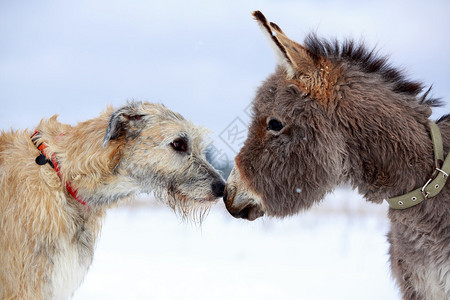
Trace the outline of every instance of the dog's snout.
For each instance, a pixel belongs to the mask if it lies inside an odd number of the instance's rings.
[[[222,197],[224,194],[225,184],[226,183],[221,180],[220,180],[212,183],[212,190],[215,196],[218,197]]]

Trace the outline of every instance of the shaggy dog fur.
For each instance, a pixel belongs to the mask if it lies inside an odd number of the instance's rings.
[[[434,157],[429,125],[431,107],[438,104],[435,99],[429,99],[419,83],[406,80],[402,73],[389,66],[386,59],[378,56],[375,52],[351,41],[339,42],[322,40],[313,35],[308,36],[303,46],[289,39],[276,24],[268,22],[259,10],[254,16],[278,54],[281,64],[259,89],[253,104],[253,118],[245,144],[236,158],[236,165],[228,179],[224,200],[231,215],[252,220],[264,214],[281,217],[288,216],[310,207],[321,200],[340,183],[350,182],[369,202],[382,203],[383,199],[401,195],[423,186],[434,171]],[[440,194],[406,210],[390,210],[391,230],[388,236],[390,244],[391,269],[405,300],[420,299],[450,299],[450,185],[446,184]],[[450,148],[450,117],[446,116],[437,121],[443,138],[445,156]]]
[[[106,209],[119,200],[130,198],[137,194],[154,192],[170,206],[185,216],[204,212],[222,193],[224,185],[223,179],[206,160],[203,154],[203,130],[162,105],[133,102],[117,110],[109,109],[97,118],[73,126],[62,124],[54,117],[42,121],[37,128],[39,132],[34,144],[30,137],[32,131],[1,132],[0,140],[0,299],[68,299],[80,284],[92,261],[95,244]],[[44,150],[47,157],[54,155],[60,167],[61,179],[50,164],[39,165],[34,161],[40,153],[36,146],[44,142],[48,147]],[[78,195],[87,205],[77,202],[66,190],[67,181],[78,190]]]

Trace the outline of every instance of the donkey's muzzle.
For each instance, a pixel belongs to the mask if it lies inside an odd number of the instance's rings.
[[[225,189],[224,195],[223,197],[225,205],[228,211],[233,217],[238,218],[246,219],[252,221],[264,215],[264,211],[258,205],[254,203],[249,198],[247,201],[240,199],[236,195],[236,188],[232,186],[227,186]]]
[[[264,215],[264,213],[263,211],[259,209],[257,205],[249,204],[237,213],[233,213],[230,211],[229,211],[232,216],[236,218],[240,218],[250,220],[248,221],[252,221]]]

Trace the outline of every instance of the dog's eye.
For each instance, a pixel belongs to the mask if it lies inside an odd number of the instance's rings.
[[[271,119],[268,124],[267,129],[268,130],[277,131],[277,132],[281,130],[283,128],[283,124],[279,121],[275,119]]]
[[[186,152],[188,148],[187,141],[181,138],[176,138],[171,144],[172,147],[175,151],[180,152]]]

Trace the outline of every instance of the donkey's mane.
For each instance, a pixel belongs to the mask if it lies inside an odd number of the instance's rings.
[[[305,38],[304,45],[312,56],[314,60],[319,60],[320,56],[335,61],[346,61],[358,65],[363,72],[370,73],[378,73],[384,81],[393,85],[393,91],[399,93],[412,96],[412,100],[417,101],[421,104],[431,107],[436,107],[443,106],[439,98],[428,98],[431,87],[419,97],[424,88],[423,82],[408,80],[405,76],[404,71],[394,67],[388,62],[388,57],[379,55],[376,48],[368,49],[364,42],[356,42],[351,39],[347,39],[340,43],[337,39],[329,40],[318,37],[315,33],[311,33]]]

